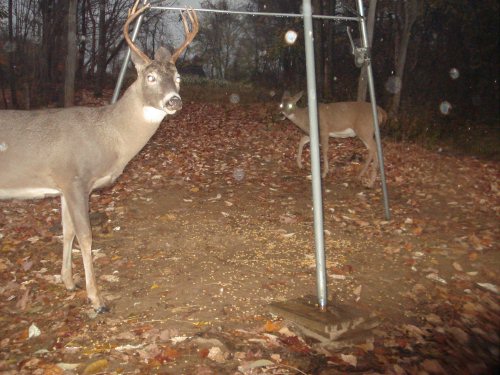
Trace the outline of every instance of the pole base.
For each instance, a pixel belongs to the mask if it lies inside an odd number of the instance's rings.
[[[380,320],[374,315],[367,312],[363,311],[357,306],[330,302],[326,308],[322,310],[318,303],[316,296],[305,296],[304,298],[300,298],[288,301],[271,303],[268,307],[269,311],[289,321],[305,335],[320,342],[320,345],[329,349],[335,349],[358,344],[365,342],[373,337],[372,330],[380,324]]]

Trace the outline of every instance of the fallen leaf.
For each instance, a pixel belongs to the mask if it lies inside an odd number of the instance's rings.
[[[427,359],[423,361],[422,366],[424,370],[431,374],[446,374],[446,373],[443,368],[437,360],[433,359]]]
[[[469,335],[459,327],[450,327],[446,329],[446,330],[453,335],[458,342],[462,345],[466,345],[469,341]]]
[[[431,280],[436,281],[442,284],[447,284],[446,280],[445,280],[437,275],[436,273],[430,273],[425,277]]]
[[[222,351],[220,347],[216,346],[210,348],[207,358],[208,358],[218,363],[224,363],[226,360],[226,356],[224,352]]]
[[[347,355],[341,354],[340,356],[342,360],[343,361],[354,367],[358,366],[357,365],[357,357],[353,355]]]
[[[80,363],[67,363],[59,362],[61,363],[57,363],[57,366],[63,370],[66,371],[70,371],[74,370],[80,366]]]
[[[50,364],[46,364],[40,367],[43,369],[43,375],[60,375],[64,374],[64,370],[60,367],[58,365]]]
[[[453,262],[453,264],[452,264],[455,270],[462,272],[463,270],[462,266],[457,262]]]
[[[264,327],[264,331],[269,333],[274,332],[278,332],[280,329],[280,325],[274,322],[268,320],[265,325]]]
[[[29,328],[28,331],[28,338],[32,338],[37,337],[41,335],[41,330],[33,323],[32,323]]]
[[[102,359],[95,361],[86,366],[82,374],[85,375],[93,375],[102,372],[108,367],[108,361],[105,359]]]
[[[120,280],[118,276],[114,275],[101,275],[99,279],[101,279],[101,280],[113,283],[118,283]]]
[[[273,366],[274,362],[264,359],[260,359],[255,361],[244,364],[243,365],[238,367],[238,370],[244,372],[258,368],[269,366]]]
[[[489,283],[478,283],[476,284],[483,288],[496,294],[500,293],[499,292],[498,288],[496,285]]]

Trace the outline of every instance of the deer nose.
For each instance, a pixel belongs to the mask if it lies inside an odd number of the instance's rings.
[[[181,98],[177,95],[173,95],[166,103],[166,108],[170,110],[174,110],[176,111],[181,109],[182,107],[182,102]]]

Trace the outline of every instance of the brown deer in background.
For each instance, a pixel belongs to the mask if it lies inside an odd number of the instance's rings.
[[[322,177],[325,178],[329,171],[328,158],[329,137],[341,138],[354,137],[356,136],[360,138],[368,150],[368,156],[365,163],[358,176],[361,179],[372,162],[372,168],[367,184],[368,187],[372,187],[376,178],[378,167],[377,147],[374,138],[374,128],[371,104],[364,102],[335,102],[337,103],[321,104],[318,105],[319,128],[319,133],[321,148],[323,156],[323,170]],[[301,158],[304,145],[310,141],[309,134],[309,117],[308,108],[301,108],[297,106],[297,103],[303,95],[302,91],[294,95],[290,95],[289,92],[285,91],[280,104],[280,112],[307,134],[300,139],[297,155],[297,164],[299,168],[302,168]],[[387,113],[381,108],[377,106],[379,123],[382,124],[387,120]]]
[[[183,107],[179,92],[180,78],[175,65],[177,59],[195,37],[199,28],[197,14],[191,9],[181,14],[186,37],[180,47],[172,54],[163,47],[158,50],[153,61],[134,45],[128,34],[130,24],[150,6],[138,7],[139,0],[136,1],[124,26],[124,37],[132,51],[132,59],[138,74],[136,81],[126,90],[121,99],[114,104],[101,107],[78,107],[31,111],[0,111],[0,199],[30,199],[51,196],[61,196],[61,210],[63,233],[63,257],[61,275],[65,286],[69,291],[75,288],[72,272],[72,248],[75,237],[80,245],[85,272],[87,296],[97,313],[108,310],[97,286],[91,251],[92,235],[89,217],[89,195],[93,190],[113,183],[123,171],[128,162],[141,150],[155,132],[166,115],[174,114]],[[185,14],[191,24],[191,31]]]

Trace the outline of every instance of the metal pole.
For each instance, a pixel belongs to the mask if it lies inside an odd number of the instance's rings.
[[[130,60],[131,52],[130,48],[128,48],[126,54],[125,58],[122,64],[117,81],[113,94],[111,101],[111,104],[115,103],[118,99],[123,82],[129,60]],[[131,38],[132,41],[135,41],[141,24],[143,19],[144,13],[140,15],[135,24]],[[146,3],[146,1],[143,2]]]
[[[376,100],[373,75],[370,57],[365,62],[368,75],[368,83],[373,116],[374,120],[375,136],[377,147],[377,151],[380,170],[381,182],[383,195],[385,215],[386,219],[390,220],[390,214],[385,174],[384,162],[379,129],[379,125]],[[360,17],[359,22],[362,46],[364,48],[368,51],[369,47],[367,33],[366,22],[362,0],[357,0],[357,6]]]
[[[314,227],[316,256],[316,266],[318,299],[321,310],[326,309],[327,297],[326,272],[326,267],[324,245],[323,218],[323,211],[321,185],[321,178],[319,146],[319,134],[316,90],[313,33],[312,13],[311,0],[303,0],[304,32],[306,58],[307,86],[309,115],[310,129],[310,139],[312,182],[313,204]]]
[[[260,16],[301,18],[304,16],[301,14],[287,13],[265,12],[243,11],[230,10],[212,9],[194,8],[193,10],[197,12],[222,13],[221,14],[245,15]],[[341,20],[346,21],[358,21],[359,17],[339,16],[317,15],[311,15],[315,19]],[[181,11],[186,9],[185,7],[163,6],[158,6],[152,5],[150,9],[157,10],[179,10]]]

